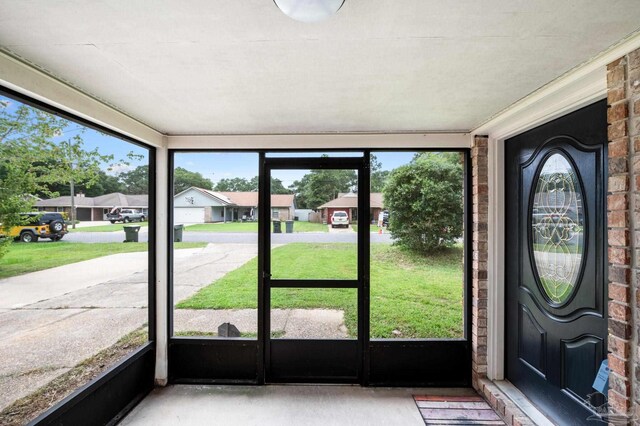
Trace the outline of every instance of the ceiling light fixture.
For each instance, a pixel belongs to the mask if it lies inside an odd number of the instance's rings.
[[[273,0],[277,7],[285,14],[295,20],[303,22],[318,22],[327,19],[336,13],[342,6],[345,0]]]

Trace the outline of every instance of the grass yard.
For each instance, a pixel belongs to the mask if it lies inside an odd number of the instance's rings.
[[[189,225],[185,228],[185,231],[212,232],[227,233],[258,233],[258,222],[228,222],[226,223],[213,223]],[[295,221],[293,231],[296,232],[328,232],[328,226],[322,224],[307,222]],[[285,223],[283,222],[281,226],[282,232],[285,232]]]
[[[131,222],[133,223],[124,224],[120,223],[105,225],[94,226],[80,227],[73,229],[69,225],[68,228],[69,232],[107,232],[124,231],[123,226],[126,225],[143,226],[145,227],[149,224],[146,222]]]
[[[122,253],[148,251],[148,243],[92,243],[46,242],[37,243],[13,243],[6,254],[0,260],[0,279],[51,268],[113,254]],[[206,243],[182,243],[174,243],[174,247],[178,249],[187,248],[197,248],[206,246]]]
[[[328,226],[320,223],[316,223],[301,221],[295,221],[293,229],[294,232],[328,232]],[[284,233],[285,228],[285,224],[283,223],[282,225]]]
[[[398,247],[384,244],[372,244],[371,249],[371,338],[458,338],[463,336],[463,285],[462,248],[455,248],[427,257],[417,256]],[[273,278],[316,278],[353,279],[356,275],[356,250],[354,244],[339,243],[327,244],[293,243],[272,250]],[[201,290],[191,297],[177,304],[177,308],[202,309],[236,309],[257,307],[257,259],[253,259],[241,267]],[[351,336],[356,334],[357,302],[355,289],[274,289],[271,296],[272,308],[316,308],[339,309],[345,311],[345,322]]]

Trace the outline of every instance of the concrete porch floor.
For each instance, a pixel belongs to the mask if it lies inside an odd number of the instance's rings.
[[[243,425],[398,425],[425,425],[412,395],[477,395],[471,388],[366,388],[358,386],[310,385],[229,386],[207,385],[174,385],[163,388],[156,388],[119,424],[128,426],[135,425],[192,425],[209,424],[238,426]]]

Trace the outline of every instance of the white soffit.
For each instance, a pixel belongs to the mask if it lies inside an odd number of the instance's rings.
[[[288,133],[468,131],[500,111],[635,31],[640,25],[640,4],[637,0],[523,1],[505,0],[464,0],[448,2],[428,0],[347,0],[336,16],[322,23],[306,24],[291,20],[281,13],[271,0],[226,0],[178,1],[109,0],[97,2],[32,0],[0,0],[0,47],[168,135],[200,134],[259,134]]]
[[[292,134],[270,135],[184,135],[168,136],[167,140],[169,149],[184,149],[201,150],[214,148],[219,149],[237,149],[241,147],[245,149],[286,149],[300,147],[323,150],[338,149],[346,147],[357,149],[376,148],[384,149],[398,147],[419,149],[432,147],[445,148],[470,148],[472,144],[472,138],[470,134],[462,133],[429,133],[425,134],[415,133],[404,134],[396,133],[394,134]]]
[[[17,92],[95,123],[119,133],[156,147],[164,147],[166,143],[166,136],[93,98],[80,91],[76,90],[44,73],[17,60],[0,51],[0,85]]]

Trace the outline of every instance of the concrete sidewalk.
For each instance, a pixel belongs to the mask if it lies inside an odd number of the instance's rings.
[[[44,300],[46,300],[105,282],[105,280],[117,280],[147,269],[148,252],[136,252],[111,255],[89,260],[61,266],[49,269],[0,280],[0,309],[15,309]]]
[[[0,410],[19,398],[27,395],[84,360],[115,343],[126,334],[148,322],[148,301],[147,252],[113,255],[2,280],[0,282],[0,340],[0,360]],[[175,292],[185,298],[229,271],[237,268],[257,254],[245,245],[229,244],[210,246],[204,248],[177,250],[175,254]]]

